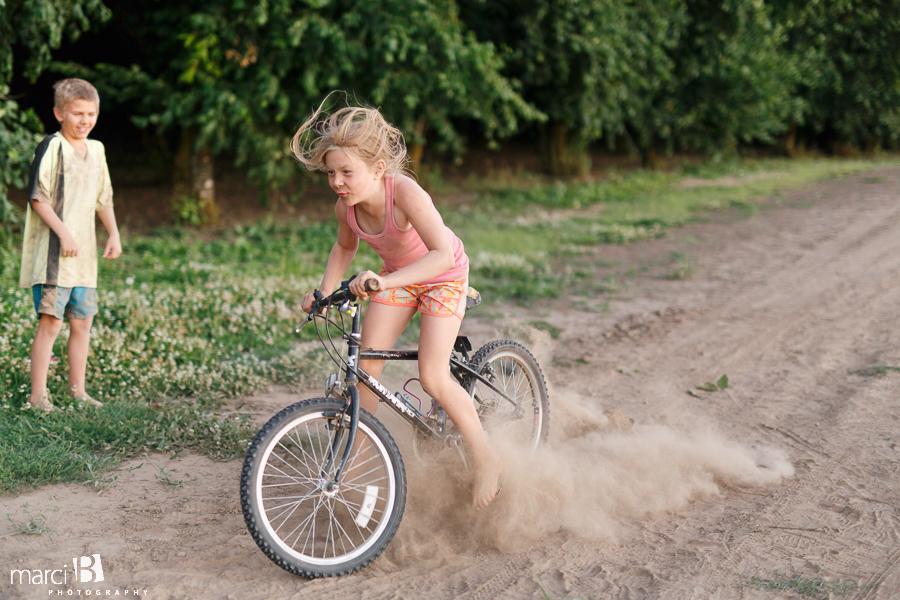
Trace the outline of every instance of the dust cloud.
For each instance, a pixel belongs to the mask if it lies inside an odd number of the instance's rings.
[[[679,431],[667,426],[634,424],[621,410],[602,410],[575,393],[551,392],[550,435],[548,442],[531,457],[500,439],[491,440],[504,459],[503,491],[487,509],[476,512],[471,506],[471,475],[464,470],[460,458],[449,449],[435,454],[407,454],[406,466],[410,488],[401,529],[380,562],[386,570],[413,560],[438,559],[476,550],[510,552],[519,550],[557,533],[588,539],[614,542],[623,525],[685,507],[692,500],[713,497],[724,487],[770,487],[793,475],[793,466],[777,450],[745,446],[728,440],[713,430]]]

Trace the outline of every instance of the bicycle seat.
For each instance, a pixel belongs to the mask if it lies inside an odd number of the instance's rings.
[[[468,289],[466,301],[466,312],[476,307],[481,303],[482,299],[480,293],[474,288],[470,286]]]

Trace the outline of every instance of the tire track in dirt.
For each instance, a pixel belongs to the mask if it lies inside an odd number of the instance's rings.
[[[783,486],[754,508],[760,521],[769,523],[766,543],[761,544],[751,532],[743,531],[744,539],[730,545],[719,542],[724,560],[714,569],[724,581],[765,563],[787,562],[796,568],[807,565],[791,563],[794,558],[814,559],[819,568],[859,582],[889,560],[883,580],[889,580],[895,564],[886,553],[897,545],[897,518],[894,506],[864,512],[868,519],[874,514],[879,523],[874,527],[847,507],[866,500],[858,495],[838,494],[838,508],[815,506],[823,477],[839,489],[847,488],[847,480],[860,479],[859,466],[847,466],[862,449],[843,433],[849,420],[868,427],[878,416],[894,407],[889,394],[874,408],[870,385],[854,386],[846,382],[847,368],[857,366],[870,340],[866,332],[888,327],[896,331],[898,286],[900,282],[900,238],[891,234],[900,220],[897,204],[862,214],[843,231],[827,236],[825,246],[770,275],[768,288],[745,289],[720,305],[700,312],[706,321],[721,322],[727,314],[738,322],[754,323],[755,332],[722,333],[694,320],[677,326],[661,341],[655,352],[645,352],[642,368],[663,362],[667,367],[655,378],[678,378],[677,368],[694,364],[740,376],[731,380],[754,379],[754,373],[739,368],[750,361],[758,373],[752,395],[739,388],[742,401],[706,405],[716,415],[735,413],[745,419],[759,418],[757,398],[767,393],[784,398],[779,404],[769,403],[769,411],[782,417],[798,397],[812,396],[816,409],[804,419],[829,424],[828,430],[815,430],[819,423],[800,423],[800,432],[787,435],[801,454],[813,449],[816,478],[800,472],[796,481]],[[667,394],[653,407],[666,413],[689,411],[694,401],[671,392],[661,381],[654,388]],[[791,361],[790,375],[773,384],[764,376],[767,368],[775,370],[784,359]],[[829,451],[824,450],[831,439],[841,439],[852,447],[839,448],[838,459],[828,460]],[[853,560],[841,555],[848,538],[854,543]],[[713,359],[705,360],[691,351],[700,344]],[[720,589],[722,598],[735,598],[735,588]],[[830,549],[820,556],[812,556],[811,548]],[[883,467],[896,464],[890,456],[883,458]],[[662,356],[693,358],[661,361]],[[769,293],[771,288],[798,292]],[[803,379],[801,390],[792,379]],[[750,570],[749,575],[769,575]],[[770,425],[769,431],[785,431]],[[820,317],[823,308],[830,317]]]

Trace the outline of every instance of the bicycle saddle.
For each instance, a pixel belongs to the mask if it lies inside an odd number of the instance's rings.
[[[480,293],[474,288],[470,286],[468,289],[466,301],[466,305],[465,309],[468,311],[476,307],[481,303],[482,299]]]

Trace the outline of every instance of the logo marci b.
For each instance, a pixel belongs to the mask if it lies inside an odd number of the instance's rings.
[[[79,559],[73,558],[74,568],[75,566],[76,581],[83,583],[94,582],[102,582],[104,579],[101,559],[99,554],[95,554],[91,556],[83,556]]]

